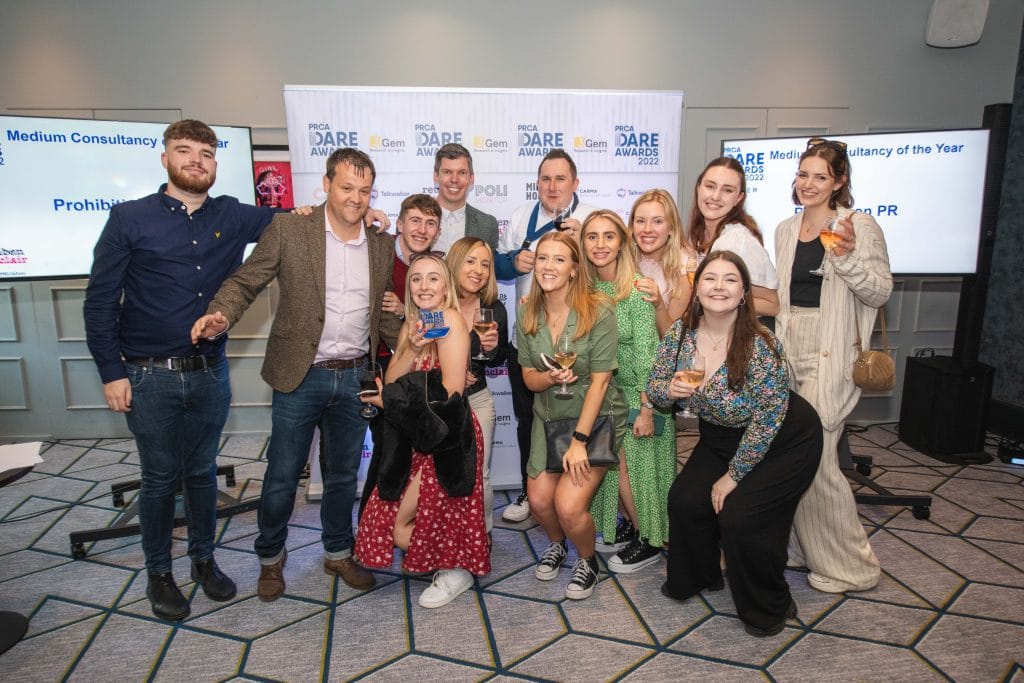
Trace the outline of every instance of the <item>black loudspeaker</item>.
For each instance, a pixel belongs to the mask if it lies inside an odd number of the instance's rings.
[[[908,357],[904,381],[898,434],[901,441],[919,451],[934,457],[953,454],[977,453],[983,450],[987,414],[991,394],[994,369],[990,366],[976,362],[963,364],[949,356]]]

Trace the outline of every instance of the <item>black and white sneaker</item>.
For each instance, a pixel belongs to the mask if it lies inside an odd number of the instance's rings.
[[[585,599],[591,595],[598,581],[599,569],[596,557],[592,556],[588,559],[579,558],[572,569],[572,577],[566,589],[566,597],[575,600]]]
[[[554,579],[558,574],[560,568],[565,561],[567,556],[567,549],[564,541],[559,542],[551,542],[548,547],[543,553],[535,570],[535,577],[539,580],[546,581]]]
[[[630,573],[635,572],[658,562],[660,555],[659,549],[647,543],[646,539],[637,538],[630,545],[608,560],[608,569],[616,573]]]
[[[627,517],[621,517],[617,524],[615,537],[613,541],[609,543],[602,535],[602,541],[595,544],[596,549],[602,552],[615,552],[620,551],[629,546],[632,541],[638,537],[638,532]]]
[[[516,499],[505,508],[502,514],[502,520],[508,522],[517,523],[525,521],[530,517],[530,507],[525,490],[520,493]]]

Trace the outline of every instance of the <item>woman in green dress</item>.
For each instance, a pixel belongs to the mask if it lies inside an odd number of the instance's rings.
[[[611,303],[606,296],[590,289],[581,270],[580,244],[569,234],[551,230],[538,241],[530,294],[520,306],[516,318],[516,336],[524,384],[535,393],[533,407],[534,419],[530,455],[527,465],[527,486],[531,513],[545,531],[550,545],[540,556],[535,572],[537,580],[555,580],[568,554],[566,539],[571,540],[578,554],[565,594],[570,600],[589,597],[597,583],[599,569],[595,553],[595,529],[589,506],[609,466],[590,465],[587,442],[594,436],[612,434],[611,453],[618,452],[625,427],[624,401],[612,375],[616,368],[617,330]],[[549,462],[545,425],[565,420],[560,426],[572,428],[572,436],[564,453],[553,453]],[[555,347],[564,333],[568,339],[563,358],[570,367],[560,368],[553,359],[560,355]],[[575,351],[575,363],[569,360],[569,351]]]
[[[614,211],[600,210],[591,214],[584,223],[581,236],[585,273],[591,287],[609,296],[615,304],[618,338],[616,382],[623,392],[629,417],[618,469],[607,474],[591,506],[597,529],[606,541],[617,537],[618,513],[623,512],[623,523],[637,530],[625,547],[607,562],[610,569],[618,573],[634,572],[657,562],[663,545],[668,539],[667,495],[676,473],[675,430],[671,413],[658,411],[646,396],[646,387],[659,341],[654,307],[635,286],[639,276],[630,245],[632,237],[620,217]]]

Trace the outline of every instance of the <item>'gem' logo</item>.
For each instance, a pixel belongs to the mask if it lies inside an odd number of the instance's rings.
[[[660,134],[656,132],[637,132],[632,125],[626,124],[615,125],[615,157],[634,157],[655,158],[659,156],[660,144],[659,140]]]
[[[480,135],[475,135],[472,140],[473,151],[478,152],[496,152],[503,153],[508,151],[509,145],[508,140],[498,139]]]
[[[407,144],[405,140],[391,138],[375,135],[369,135],[369,145],[370,151],[377,152],[403,152]]]
[[[564,147],[564,132],[542,131],[534,124],[519,124],[517,128],[520,157],[543,157],[553,149]]]
[[[311,157],[329,157],[336,148],[351,147],[355,148],[359,146],[359,137],[357,131],[345,131],[332,129],[331,125],[325,122],[314,122],[308,124],[308,131]]]
[[[439,130],[433,123],[416,123],[414,127],[416,142],[416,156],[433,158],[440,147],[445,144],[452,143],[462,143],[462,131],[449,131]]]
[[[609,147],[607,140],[600,140],[583,136],[577,136],[573,138],[573,148],[575,152],[583,153],[594,152],[605,153]]]

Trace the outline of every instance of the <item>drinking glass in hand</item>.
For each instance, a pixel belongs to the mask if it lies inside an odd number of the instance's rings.
[[[481,308],[476,311],[473,326],[474,330],[480,338],[496,326],[496,324],[493,319],[493,310],[488,308]],[[477,355],[471,357],[476,360],[488,360],[481,343],[480,349]]]
[[[839,218],[834,214],[825,219],[819,231],[819,238],[827,253],[831,252],[842,238],[841,234],[836,232]],[[824,277],[825,274],[824,267],[827,254],[826,254],[818,268],[810,270],[809,274],[818,277]]]
[[[571,207],[565,207],[555,211],[555,216],[552,222],[556,230],[563,230],[563,224],[571,215]]]
[[[677,368],[675,375],[675,379],[696,390],[704,378],[705,370],[704,357],[696,353],[693,354],[681,356]],[[696,417],[696,415],[689,410],[689,400],[687,400],[687,405],[681,415],[688,418]]]
[[[691,255],[687,257],[686,266],[686,276],[691,288],[694,286],[696,272],[700,264],[700,259],[695,255]]]
[[[371,363],[371,365],[361,370],[358,375],[360,386],[360,390],[357,395],[360,397],[368,397],[378,395],[380,391],[376,380],[382,378],[382,372],[380,367],[375,363]],[[360,416],[368,420],[373,418],[378,414],[378,410],[373,404],[365,403],[359,412]]]
[[[571,368],[575,363],[577,358],[576,345],[575,340],[568,331],[563,331],[556,342],[554,359],[563,370]],[[568,399],[574,396],[573,392],[568,389],[567,382],[563,381],[559,390],[554,393],[555,398]]]

